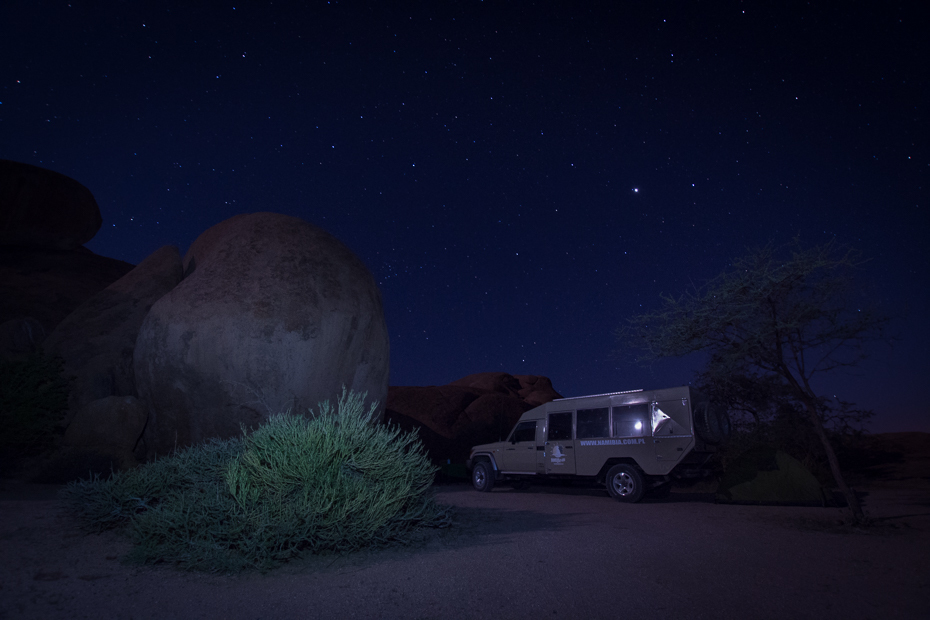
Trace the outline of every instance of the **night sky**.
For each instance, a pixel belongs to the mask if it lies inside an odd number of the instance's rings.
[[[748,247],[800,238],[806,246],[837,239],[873,259],[862,269],[860,298],[892,316],[893,343],[876,343],[860,368],[819,382],[820,391],[877,410],[873,431],[928,430],[928,246],[927,49],[920,3],[578,2],[111,2],[4,0],[0,4],[0,157],[47,167],[76,179],[94,192],[105,223],[87,248],[135,264],[166,243],[185,249],[206,228],[239,213],[271,211],[297,216],[328,230],[363,258],[381,288],[391,341],[391,385],[436,385],[484,371],[546,375],[564,396],[687,384],[697,361],[676,359],[641,369],[610,334],[633,314],[658,308],[660,293],[677,295],[721,272]]]

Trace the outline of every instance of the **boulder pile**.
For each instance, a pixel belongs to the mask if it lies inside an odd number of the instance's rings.
[[[78,182],[61,174],[24,163],[0,160],[0,361],[20,358],[33,351],[56,326],[79,305],[130,271],[134,266],[125,262],[97,255],[81,245],[94,237],[103,222],[98,206],[89,190]]]
[[[213,226],[196,239],[182,260],[174,245],[160,248],[134,268],[131,264],[95,255],[81,245],[93,238],[103,219],[88,188],[58,173],[17,162],[0,161],[0,361],[15,361],[40,350],[64,360],[64,372],[72,380],[61,450],[54,466],[60,479],[89,473],[87,469],[68,471],[67,461],[78,467],[93,461],[104,474],[203,440],[239,435],[242,426],[255,427],[269,415],[289,408],[302,412],[324,400],[335,400],[343,385],[382,403],[388,399],[389,346],[380,293],[371,274],[357,256],[327,232],[298,218],[272,213],[242,214]]]

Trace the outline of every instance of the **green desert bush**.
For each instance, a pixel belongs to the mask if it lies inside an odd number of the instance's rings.
[[[68,404],[68,382],[62,375],[62,358],[46,359],[40,352],[32,354],[23,360],[0,362],[0,451],[3,455],[12,456],[42,452],[54,442],[58,425]]]
[[[343,392],[335,408],[325,401],[314,418],[285,414],[275,415],[255,431],[237,438],[192,447],[132,470],[116,473],[106,480],[97,479],[74,482],[61,491],[63,500],[89,529],[126,528],[135,543],[130,559],[142,562],[171,562],[188,569],[233,572],[247,568],[270,569],[303,553],[348,552],[366,547],[406,542],[417,528],[449,526],[450,512],[433,501],[431,485],[436,468],[430,464],[416,435],[371,422],[377,405],[364,412],[364,395]]]

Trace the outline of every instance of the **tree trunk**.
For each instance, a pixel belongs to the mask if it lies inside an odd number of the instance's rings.
[[[846,499],[854,523],[858,525],[866,524],[867,520],[862,510],[854,491],[847,485],[840,469],[838,461],[816,408],[812,403],[805,399],[805,405],[811,417],[818,435],[826,452],[831,471],[835,481]]]

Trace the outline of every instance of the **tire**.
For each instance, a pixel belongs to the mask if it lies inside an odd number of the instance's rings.
[[[712,445],[717,445],[726,441],[730,433],[730,422],[728,414],[725,409],[713,406],[705,401],[697,404],[693,412],[694,426],[699,437],[706,443]]]
[[[476,491],[483,492],[490,492],[494,486],[494,473],[489,462],[485,461],[479,461],[474,465],[471,476],[472,483]]]
[[[614,465],[608,472],[606,479],[607,488],[610,495],[621,502],[628,503],[634,503],[639,501],[643,497],[645,490],[645,485],[643,476],[635,467],[625,464]]]

